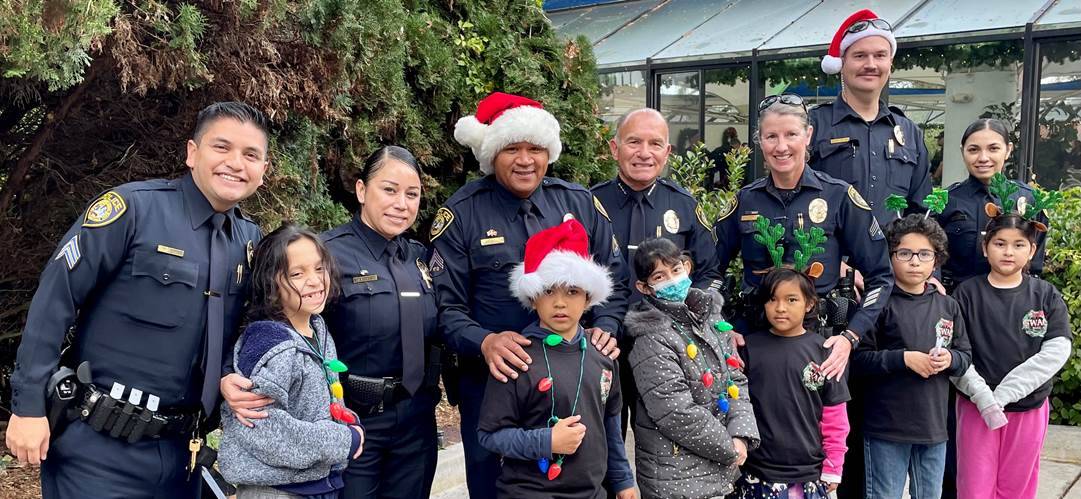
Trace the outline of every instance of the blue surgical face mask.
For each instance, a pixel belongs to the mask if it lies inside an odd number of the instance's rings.
[[[691,285],[691,281],[687,275],[683,274],[666,281],[651,285],[654,291],[654,295],[659,299],[671,302],[683,302],[686,298]]]

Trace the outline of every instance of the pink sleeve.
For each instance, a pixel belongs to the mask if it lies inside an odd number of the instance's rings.
[[[826,457],[822,469],[822,480],[831,483],[840,483],[844,462],[844,457],[847,450],[846,441],[850,429],[845,402],[834,405],[824,407],[820,426],[823,449]]]

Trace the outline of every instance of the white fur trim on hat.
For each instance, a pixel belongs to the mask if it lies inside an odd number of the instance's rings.
[[[575,286],[584,290],[589,296],[588,308],[604,303],[611,294],[613,286],[608,269],[573,252],[556,250],[549,253],[534,272],[524,275],[524,262],[516,265],[510,276],[510,285],[512,293],[527,308],[532,308],[532,299],[538,297],[547,289],[558,285]]]
[[[891,48],[891,58],[897,53],[897,44],[896,39],[893,33],[871,25],[862,31],[855,33],[846,33],[841,42],[840,47],[840,52],[842,57],[848,48],[856,42],[865,38],[876,36],[884,37],[890,44]]]
[[[482,124],[473,116],[462,117],[456,124],[454,135],[458,142],[471,148],[483,173],[490,175],[493,171],[493,158],[507,145],[518,142],[528,142],[544,148],[548,151],[548,164],[554,163],[561,154],[560,124],[553,115],[543,109],[530,106],[519,106],[505,111],[489,125]]]

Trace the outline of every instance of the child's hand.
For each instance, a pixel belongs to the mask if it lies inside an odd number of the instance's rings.
[[[737,437],[733,437],[732,439],[734,447],[737,453],[737,459],[733,464],[737,466],[741,466],[746,462],[748,452],[746,444],[742,439]]]
[[[353,455],[351,459],[356,459],[360,457],[363,451],[365,437],[363,429],[359,426],[354,425],[350,425],[350,428],[358,434],[360,442],[356,451]]]
[[[625,489],[617,493],[616,499],[637,499],[637,495],[633,487]]]
[[[552,427],[551,438],[552,454],[574,454],[584,438],[586,427],[580,423],[581,416],[575,415],[560,420]]]
[[[939,348],[933,351],[932,349],[931,362],[935,374],[939,373],[948,368],[949,368],[952,363],[952,354],[950,350],[946,348]]]
[[[916,351],[907,351],[903,354],[906,367],[922,377],[927,378],[936,373],[932,365],[931,356],[925,353]]]
[[[1002,407],[996,403],[989,407],[985,408],[981,413],[981,416],[990,430],[996,430],[1006,425],[1008,421]]]
[[[839,483],[828,483],[827,488],[828,492],[832,493],[836,491],[839,487]]]

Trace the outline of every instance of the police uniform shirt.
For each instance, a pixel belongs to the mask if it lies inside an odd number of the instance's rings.
[[[760,446],[748,452],[747,460],[742,469],[767,482],[786,483],[816,482],[820,479],[822,463],[826,457],[822,447],[820,424],[824,407],[838,405],[850,399],[846,383],[825,380],[824,376],[813,368],[812,364],[821,364],[831,352],[822,345],[822,338],[810,331],[795,337],[782,337],[765,330],[744,336],[746,343],[740,354],[745,362],[749,396],[761,438]]]
[[[923,293],[911,294],[895,286],[873,333],[864,336],[852,356],[852,376],[861,378],[862,386],[873,386],[875,390],[865,390],[863,407],[863,431],[868,436],[893,442],[928,445],[944,442],[948,439],[947,417],[951,377],[963,375],[971,363],[971,350],[960,306],[953,298],[940,294],[934,286],[926,285]],[[940,373],[924,379],[906,366],[904,356],[906,351],[929,353],[937,344],[949,350],[951,355],[951,365]]]
[[[910,209],[916,211],[932,188],[928,155],[921,130],[898,109],[879,101],[879,114],[871,122],[866,121],[841,98],[833,102],[819,105],[809,111],[809,121],[813,127],[811,167],[852,184],[867,201],[880,223],[886,224],[897,216],[885,207],[885,199],[892,193],[908,199]]]
[[[509,290],[509,276],[515,266],[522,262],[528,234],[520,210],[521,200],[499,184],[493,175],[469,183],[458,190],[437,213],[431,231],[434,252],[429,265],[435,285],[440,309],[440,326],[449,345],[463,355],[479,357],[481,342],[490,332],[519,331],[536,319],[536,314],[519,303]],[[586,322],[616,335],[627,307],[626,277],[623,258],[613,235],[611,225],[602,205],[584,187],[558,179],[546,177],[530,197],[542,228],[553,227],[572,217],[582,223],[590,237],[589,249],[598,263],[611,269],[614,290],[606,303],[588,310]]]
[[[943,276],[956,285],[974,276],[984,275],[990,272],[990,267],[982,249],[983,234],[989,219],[985,211],[985,205],[990,202],[999,202],[991,194],[987,186],[974,177],[970,176],[965,180],[948,186],[949,197],[945,210],[935,218],[947,233],[949,256],[942,269]],[[1042,272],[1045,251],[1046,233],[1037,233],[1037,251],[1030,265],[1031,273],[1038,275]],[[1028,185],[1011,180],[1020,189],[1010,198],[1020,204],[1029,204],[1033,202],[1032,190]],[[1048,221],[1045,213],[1041,212],[1036,219],[1047,225]]]
[[[972,363],[978,373],[993,391],[1009,373],[1039,352],[1045,341],[1061,337],[1073,340],[1069,314],[1060,292],[1049,282],[1026,275],[1017,287],[1005,289],[995,288],[984,278],[970,279],[959,285],[953,295],[959,303],[967,325],[972,349]],[[1053,377],[1021,399],[1002,408],[1007,412],[1020,412],[1040,407],[1051,393]]]
[[[860,336],[870,332],[894,284],[885,238],[868,205],[853,187],[824,173],[805,168],[796,189],[788,193],[780,192],[774,185],[770,176],[760,178],[739,191],[736,204],[722,215],[715,228],[718,237],[717,255],[722,272],[736,255],[741,252],[744,265],[744,289],[755,289],[767,271],[774,265],[766,247],[755,241],[755,221],[762,216],[785,228],[783,243],[785,251],[783,261],[791,264],[795,250],[800,248],[793,234],[796,229],[808,231],[813,227],[822,227],[827,239],[823,245],[825,252],[810,258],[824,265],[823,274],[814,280],[817,293],[822,297],[837,285],[842,256],[849,255],[848,263],[863,274],[865,285],[862,304],[849,322],[849,329]]]
[[[205,339],[213,209],[189,173],[179,179],[142,181],[122,185],[98,197],[68,231],[43,272],[28,315],[13,377],[13,413],[26,417],[44,416],[45,384],[57,365],[61,344],[68,329],[74,325],[74,361],[89,361],[95,384],[108,390],[114,382],[160,397],[160,408],[198,406],[203,377],[201,364]],[[261,237],[260,229],[236,208],[228,211],[224,229],[228,242],[229,287],[224,299],[223,353],[231,351],[245,307],[251,253]]]
[[[669,179],[661,178],[643,191],[644,233],[645,238],[664,237],[675,243],[678,248],[689,251],[694,261],[692,279],[695,287],[719,289],[721,285],[721,276],[717,269],[715,241],[710,223],[706,219],[697,202],[690,193]],[[594,186],[591,190],[611,216],[613,231],[617,240],[621,244],[629,275],[633,273],[633,251],[640,242],[630,240],[630,223],[635,204],[631,187],[617,177]],[[635,297],[632,302],[640,298],[629,279],[628,286]]]
[[[402,377],[403,363],[399,308],[402,299],[420,300],[418,312],[422,313],[425,344],[433,343],[436,332],[437,310],[433,286],[427,267],[427,249],[419,243],[401,236],[388,240],[361,221],[358,214],[352,221],[321,234],[340,271],[341,296],[329,304],[323,315],[335,340],[340,358],[348,367],[351,374],[370,377]],[[388,245],[405,245],[405,261],[422,293],[419,298],[400,297],[390,271],[390,256],[386,252]],[[410,361],[425,363],[427,359],[421,358]]]

